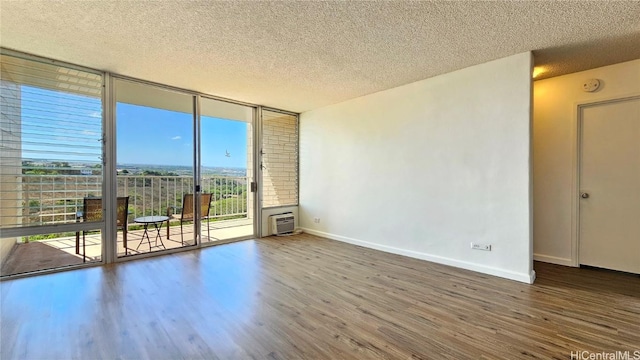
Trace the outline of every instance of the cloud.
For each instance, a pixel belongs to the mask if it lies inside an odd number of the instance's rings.
[[[181,136],[175,136],[170,139],[172,140],[180,140],[181,138]]]

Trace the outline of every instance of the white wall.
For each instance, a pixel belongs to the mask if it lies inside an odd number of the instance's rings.
[[[360,245],[527,282],[533,282],[531,238],[530,177],[531,54],[527,52],[304,113],[300,117],[300,226],[308,232]],[[493,245],[491,253],[470,249],[471,241]],[[319,223],[314,223],[314,217],[321,218]]]
[[[576,215],[572,189],[575,181],[575,169],[577,136],[577,105],[582,104],[640,94],[640,60],[618,64],[534,82],[534,117],[533,121],[534,167],[534,256],[536,260],[566,265],[577,265],[577,259],[572,250],[572,238],[575,234],[572,218]],[[600,79],[602,84],[597,92],[589,93],[582,90],[583,81],[592,78]]]

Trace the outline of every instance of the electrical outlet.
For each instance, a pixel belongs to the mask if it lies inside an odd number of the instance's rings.
[[[490,251],[491,251],[491,245],[489,244],[485,244],[471,243],[471,248],[475,250]]]
[[[320,223],[320,218],[319,217],[315,217],[314,219],[314,223]]]

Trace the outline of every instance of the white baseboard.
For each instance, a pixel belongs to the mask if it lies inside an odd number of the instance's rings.
[[[571,266],[571,267],[575,266],[570,258],[564,258],[539,254],[535,254],[534,252],[534,260],[537,261],[555,264],[567,266]]]
[[[300,228],[306,233],[369,248],[386,252],[424,260],[440,264],[456,267],[509,279],[530,284],[534,283],[535,277],[535,271],[532,270],[530,274],[516,272],[459,260],[420,252],[392,247],[333,234],[307,228]]]

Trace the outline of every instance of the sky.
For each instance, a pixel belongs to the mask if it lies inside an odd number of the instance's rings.
[[[139,164],[191,166],[193,162],[193,122],[191,114],[122,103],[118,103],[116,107],[117,157],[117,164]],[[210,117],[201,117],[201,133],[202,167],[230,167],[245,168],[247,163],[247,123]]]
[[[22,157],[26,159],[42,159],[74,162],[99,163],[101,155],[100,141],[102,130],[101,122],[102,114],[100,99],[37,88],[22,85],[21,106]],[[122,103],[117,103],[116,108],[117,164],[135,164],[193,166],[193,119],[191,114]],[[203,167],[227,167],[246,168],[247,160],[247,132],[249,128],[247,123],[210,117],[201,117],[202,163]]]
[[[19,101],[21,136],[20,146],[23,159],[44,159],[58,161],[89,163],[101,163],[102,150],[100,141],[102,134],[102,112],[100,99],[56,91],[47,90],[23,85],[20,90]]]

